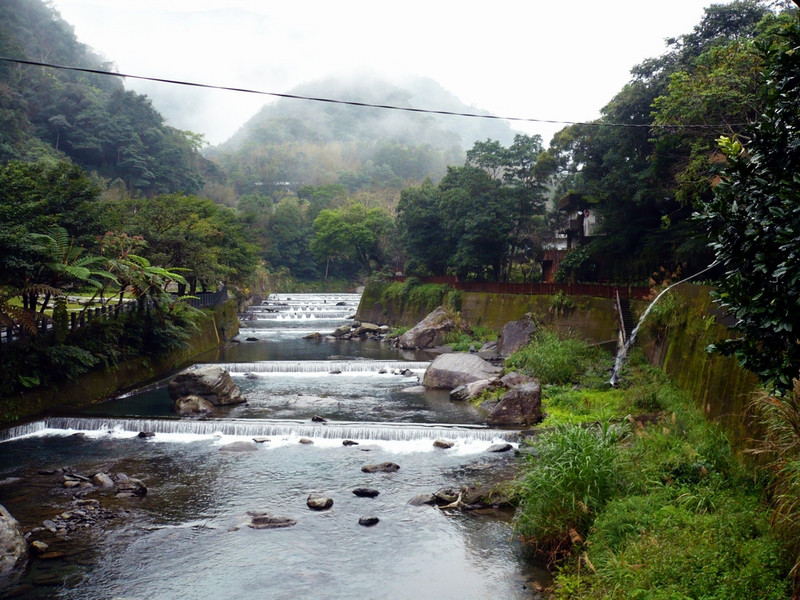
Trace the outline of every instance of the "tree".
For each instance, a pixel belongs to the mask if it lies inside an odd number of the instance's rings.
[[[405,188],[402,192],[397,207],[396,223],[399,236],[406,255],[405,271],[417,275],[442,274],[446,272],[448,258],[453,252],[451,245],[443,236],[443,216],[440,211],[441,196],[437,187],[428,178],[421,186]]]
[[[697,217],[707,230],[715,260],[725,272],[717,280],[716,300],[736,318],[735,328],[742,336],[719,343],[718,349],[727,354],[736,356],[741,364],[781,391],[788,391],[800,372],[800,115],[797,100],[800,96],[800,25],[796,22],[786,26],[783,43],[762,47],[767,73],[763,83],[764,111],[742,141],[726,137],[720,138],[720,149],[728,159],[712,199],[703,206]]]
[[[358,203],[353,203],[339,209],[329,210],[322,210],[313,225],[314,232],[310,247],[317,258],[326,262],[325,276],[327,279],[331,259],[344,261],[366,272],[382,267],[385,260],[382,250],[382,246],[393,225],[390,215],[381,209],[369,209]]]
[[[690,33],[669,41],[669,50],[664,55],[647,60],[632,69],[632,79],[602,110],[602,117],[593,123],[569,126],[554,137],[550,150],[558,168],[559,192],[577,192],[595,206],[602,217],[602,235],[594,238],[589,249],[597,260],[604,278],[619,280],[644,280],[661,266],[671,270],[681,263],[685,272],[695,272],[708,263],[704,246],[693,241],[697,239],[690,218],[694,204],[708,198],[718,156],[714,142],[717,137],[740,131],[757,113],[759,100],[754,92],[759,67],[752,50],[757,39],[769,39],[776,17],[760,2],[744,0],[708,7],[701,22]]]

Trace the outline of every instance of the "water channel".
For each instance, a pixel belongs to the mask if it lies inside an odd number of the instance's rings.
[[[488,445],[505,438],[505,432],[485,428],[483,415],[472,406],[450,402],[446,393],[412,390],[432,357],[423,353],[401,352],[377,341],[319,341],[303,339],[309,332],[331,332],[354,315],[359,296],[343,294],[287,294],[271,296],[264,304],[250,309],[236,342],[199,360],[223,365],[249,400],[212,419],[176,419],[165,386],[157,384],[77,413],[53,416],[0,434],[0,502],[29,530],[71,507],[72,492],[54,484],[52,471],[124,473],[147,483],[147,496],[120,499],[100,492],[87,495],[111,511],[108,521],[52,543],[53,558],[34,558],[15,598],[120,599],[223,598],[227,599],[364,598],[532,598],[529,582],[543,575],[512,536],[510,514],[479,515],[408,504],[414,496],[461,484],[490,483],[513,467],[514,455],[487,453]],[[248,510],[290,516],[298,524],[284,529],[259,530],[248,527]],[[269,438],[252,452],[223,452],[219,449],[232,441],[249,441],[256,437]],[[305,506],[309,493],[319,493],[335,500],[332,509],[317,513]],[[393,461],[402,467],[395,473],[363,473],[363,464]],[[356,497],[353,488],[372,487],[381,493],[375,498]],[[456,442],[450,450],[434,449],[432,441],[442,437]],[[364,515],[380,518],[373,528],[358,525]],[[140,430],[156,433],[152,438],[138,438]],[[312,422],[314,415],[328,422]]]

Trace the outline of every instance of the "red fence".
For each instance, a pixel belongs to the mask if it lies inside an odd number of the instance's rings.
[[[425,283],[447,284],[456,289],[468,292],[477,292],[511,294],[542,295],[552,295],[562,292],[568,295],[581,295],[613,299],[617,290],[621,299],[645,299],[651,294],[650,288],[643,286],[627,286],[603,284],[572,284],[550,283],[512,283],[496,282],[460,281],[453,277],[420,277],[420,282]],[[404,281],[406,277],[395,277],[394,281]]]

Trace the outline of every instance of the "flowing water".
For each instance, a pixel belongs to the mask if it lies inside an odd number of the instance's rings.
[[[609,384],[614,387],[619,381],[621,371],[629,352],[635,341],[641,326],[657,301],[667,292],[674,287],[692,279],[712,269],[717,265],[715,263],[695,274],[673,283],[661,291],[646,308],[631,333],[627,341],[618,350]]]
[[[246,405],[233,406],[211,419],[176,419],[163,381],[78,413],[54,416],[0,433],[0,501],[28,530],[70,507],[71,494],[50,471],[61,468],[88,475],[98,472],[123,473],[146,482],[148,495],[129,499],[90,493],[116,515],[105,523],[51,544],[57,556],[35,559],[15,597],[83,599],[262,598],[532,598],[526,582],[545,576],[513,539],[509,515],[476,515],[408,504],[411,498],[447,487],[483,482],[486,486],[513,468],[514,456],[485,452],[489,445],[506,439],[508,433],[484,427],[484,416],[473,406],[450,402],[446,393],[415,390],[431,357],[421,353],[402,353],[378,342],[303,340],[313,331],[330,332],[355,314],[358,295],[277,295],[247,313],[238,340],[247,340],[202,357],[201,362],[224,365],[249,400]],[[258,530],[249,527],[248,511],[266,511],[298,521],[286,529]],[[305,506],[309,493],[319,493],[335,500],[332,509],[316,513]],[[362,465],[390,461],[401,465],[396,473],[364,474]],[[220,452],[227,443],[268,438],[248,452]],[[353,488],[372,487],[381,493],[375,498],[355,497]],[[450,450],[437,450],[431,443],[439,437],[456,442]],[[367,528],[357,522],[366,515],[380,518],[378,525]],[[153,438],[138,438],[139,431],[153,432]]]

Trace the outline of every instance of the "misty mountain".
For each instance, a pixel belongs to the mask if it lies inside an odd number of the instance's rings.
[[[121,79],[102,75],[4,62],[0,62],[0,161],[27,160],[48,157],[58,160],[68,159],[110,181],[119,180],[130,190],[147,195],[178,191],[195,192],[200,190],[207,179],[216,175],[215,166],[199,154],[199,140],[193,135],[168,126],[163,117],[146,97],[125,89]],[[41,0],[3,0],[0,4],[0,56],[33,61],[103,70],[113,70],[113,64],[77,39],[73,29],[50,4]]]
[[[236,152],[246,145],[279,144],[286,142],[304,142],[309,143],[390,141],[408,145],[430,145],[436,149],[449,150],[455,147],[466,150],[477,140],[494,139],[506,144],[512,142],[514,133],[506,121],[401,111],[306,100],[282,98],[265,106],[241,127],[231,139],[211,150],[211,154]],[[289,92],[293,95],[386,105],[478,114],[490,114],[465,104],[430,78],[415,78],[395,83],[376,75],[369,74],[356,77],[333,77],[299,86]]]
[[[206,151],[206,155],[220,161],[239,193],[251,193],[258,186],[265,190],[280,184],[296,188],[305,184],[343,183],[352,191],[366,187],[397,187],[404,182],[441,178],[448,164],[462,164],[465,150],[480,140],[493,139],[509,145],[515,133],[506,121],[403,111],[297,99],[282,98],[265,106],[241,127],[230,140]],[[467,105],[430,78],[415,78],[395,83],[374,75],[335,77],[299,86],[291,91],[292,95],[404,107],[483,114],[490,114]]]

